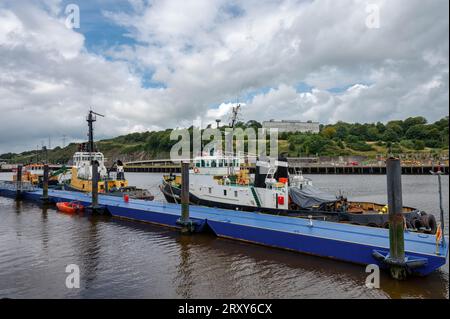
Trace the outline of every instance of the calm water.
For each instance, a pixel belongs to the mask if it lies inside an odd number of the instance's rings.
[[[383,273],[381,280],[381,289],[373,290],[367,289],[364,284],[366,276],[364,267],[320,258],[221,239],[209,235],[181,236],[176,232],[165,228],[107,218],[92,218],[62,214],[51,208],[46,209],[32,203],[15,201],[0,197],[0,298],[235,298],[448,298],[449,280],[448,264],[439,271],[425,278],[412,278],[405,282],[396,282]],[[385,176],[311,176],[317,186],[333,192],[342,192],[350,198],[386,203]],[[432,176],[403,176],[404,203],[439,215],[436,179]],[[151,189],[157,200],[163,200],[157,187],[161,174],[128,174],[130,183]],[[81,271],[81,289],[67,289],[65,285],[66,276],[65,269],[68,264],[78,264]],[[448,205],[449,179],[446,175],[443,180],[446,222],[448,226]],[[0,174],[0,179],[7,179],[9,174]]]

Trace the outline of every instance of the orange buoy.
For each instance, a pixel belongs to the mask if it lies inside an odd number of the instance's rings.
[[[58,210],[65,213],[72,214],[79,212],[81,212],[84,210],[84,206],[78,203],[72,202],[60,202],[56,204]]]

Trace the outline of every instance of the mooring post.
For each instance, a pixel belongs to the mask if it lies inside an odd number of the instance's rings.
[[[445,229],[444,222],[445,222],[444,217],[443,203],[442,192],[441,175],[443,174],[441,170],[440,170],[435,174],[438,176],[439,196],[440,216],[440,223],[442,240],[442,244],[445,245],[445,241],[444,230]]]
[[[181,232],[184,234],[188,233],[192,233],[195,229],[195,223],[190,219],[189,212],[189,171],[190,161],[182,161],[181,166],[181,216],[176,223],[181,226]]]
[[[183,161],[181,165],[182,180],[181,195],[181,219],[185,224],[189,222],[189,162],[187,161]]]
[[[46,164],[45,163],[43,170],[43,192],[42,201],[44,202],[48,202],[49,198],[48,199],[48,194],[49,176],[49,166]]]
[[[395,158],[390,158],[386,160],[387,183],[388,202],[389,220],[389,230],[390,252],[389,257],[391,266],[390,271],[393,278],[401,280],[405,278],[407,274],[405,267],[401,265],[405,263],[404,238],[404,222],[402,196],[401,172],[401,167],[400,160]]]
[[[104,181],[104,185],[105,193],[108,194],[109,192],[109,175],[110,177],[109,168],[107,171],[107,175]]]
[[[18,165],[17,167],[16,184],[16,199],[20,199],[21,198],[22,190],[22,165]]]
[[[92,160],[92,208],[95,212],[95,210],[98,206],[98,185],[99,177],[98,166],[98,162],[94,160],[93,162]]]

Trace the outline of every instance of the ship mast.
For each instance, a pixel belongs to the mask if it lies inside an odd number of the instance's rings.
[[[231,158],[233,157],[233,132],[238,119],[238,114],[241,106],[242,105],[238,104],[236,106],[232,108],[231,120],[230,125],[229,125],[232,130],[228,134],[226,137],[227,141],[226,145],[228,148],[225,153],[227,158],[228,168],[228,174],[230,175],[234,174],[234,167],[231,166],[232,162]]]
[[[232,113],[230,126],[233,130],[236,124],[238,119],[238,114],[241,106],[239,103],[237,106],[232,108]]]
[[[99,116],[104,117],[104,115],[97,113],[91,110],[90,110],[86,120],[88,123],[89,130],[88,137],[89,138],[88,145],[88,151],[92,157],[92,153],[96,152],[95,151],[94,143],[93,128],[93,124],[96,120],[96,116]]]

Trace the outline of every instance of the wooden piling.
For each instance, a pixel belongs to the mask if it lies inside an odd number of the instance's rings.
[[[189,234],[194,232],[195,228],[198,223],[190,219],[189,208],[189,168],[190,164],[189,161],[183,162],[181,164],[181,206],[181,215],[179,219],[178,219],[176,223],[181,226],[181,234]]]
[[[404,227],[403,204],[402,200],[401,167],[400,160],[395,158],[389,158],[386,162],[387,186],[389,221],[389,230],[390,252],[389,258],[392,262],[391,271],[391,275],[393,278],[401,280],[405,278],[407,274],[405,268],[399,265],[405,262],[404,239]]]
[[[186,226],[189,221],[189,162],[183,161],[181,165],[182,182],[181,185],[181,222],[182,222],[184,226],[182,230],[182,232],[187,232],[188,230]]]
[[[17,167],[16,184],[16,198],[18,201],[21,197],[22,193],[22,165],[18,165]]]
[[[442,189],[442,184],[441,179],[442,171],[439,170],[436,174],[438,177],[438,183],[439,197],[440,217],[440,223],[442,238],[442,243],[446,244],[445,243],[445,235],[444,237],[445,231],[444,233],[445,229],[444,223],[445,223],[443,206]]]
[[[98,167],[98,162],[94,160],[93,162],[92,160],[92,207],[95,208],[98,206],[98,182],[99,178]]]

